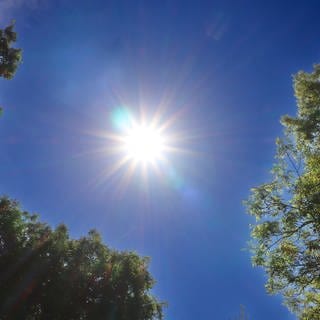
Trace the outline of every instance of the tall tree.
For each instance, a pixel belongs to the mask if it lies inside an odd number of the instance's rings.
[[[264,267],[268,275],[266,287],[270,293],[280,293],[284,295],[286,305],[303,320],[320,320],[320,314],[320,65],[315,65],[312,73],[300,72],[294,77],[294,90],[297,101],[298,111],[295,117],[284,116],[282,120],[285,132],[284,138],[277,140],[277,151],[276,162],[272,170],[272,177],[270,181],[252,190],[252,194],[247,202],[249,212],[256,217],[256,223],[252,228],[252,236],[253,264]]]
[[[162,319],[162,303],[149,293],[154,281],[147,269],[149,260],[131,252],[118,252],[110,249],[102,243],[100,236],[96,231],[89,231],[88,236],[75,240],[69,238],[67,229],[63,224],[52,230],[47,224],[39,222],[38,217],[21,210],[16,202],[4,197],[0,201],[0,319],[59,320],[100,319],[109,320],[149,320]]]

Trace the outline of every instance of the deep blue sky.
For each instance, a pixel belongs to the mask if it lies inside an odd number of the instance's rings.
[[[245,305],[252,319],[259,320],[295,319],[281,304],[281,298],[267,295],[264,289],[265,276],[262,270],[251,268],[249,251],[243,251],[249,238],[249,223],[254,222],[246,213],[241,201],[247,198],[250,188],[265,181],[273,161],[275,138],[283,132],[278,119],[285,113],[294,114],[296,109],[290,76],[301,69],[308,70],[320,59],[318,1],[122,1],[82,0],[22,1],[0,0],[1,26],[14,17],[19,37],[18,45],[24,49],[24,61],[13,81],[0,81],[0,99],[5,111],[0,121],[0,191],[19,200],[26,210],[41,213],[41,218],[54,226],[61,222],[67,223],[72,236],[78,237],[92,228],[98,228],[107,244],[116,249],[133,250],[152,257],[151,272],[158,281],[153,293],[167,302],[166,319],[175,320],[214,319],[227,320],[238,313],[240,304]],[[104,173],[117,160],[117,156],[95,151],[111,143],[91,133],[115,131],[110,116],[117,107],[125,106],[138,117],[140,107],[151,116],[162,103],[166,108],[164,120],[178,114],[167,134],[180,134],[181,140],[175,144],[189,152],[168,155],[169,165],[163,167],[160,175],[148,170],[148,185],[137,171],[125,189],[119,186],[126,167],[106,179]]]

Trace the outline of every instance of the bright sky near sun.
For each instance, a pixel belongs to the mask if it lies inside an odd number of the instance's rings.
[[[14,17],[24,57],[23,63],[12,81],[0,80],[0,102],[5,112],[0,121],[0,193],[18,199],[26,210],[39,212],[42,219],[54,226],[63,221],[69,226],[71,235],[77,237],[96,227],[108,245],[119,250],[133,250],[152,258],[151,272],[157,281],[154,292],[160,299],[167,301],[166,320],[229,319],[238,313],[242,303],[253,320],[293,320],[293,316],[281,304],[281,298],[268,296],[264,287],[265,277],[262,270],[251,268],[249,252],[244,250],[249,239],[249,224],[253,222],[245,213],[242,202],[248,196],[250,188],[265,181],[273,162],[275,138],[281,134],[280,115],[296,112],[290,76],[301,69],[311,70],[312,64],[320,61],[318,1],[188,1],[56,0],[20,1],[0,0],[0,20],[1,28]]]
[[[163,130],[155,124],[152,124],[152,120],[149,120],[149,124],[139,123],[130,115],[128,111],[119,109],[115,111],[115,117],[114,121],[122,130],[121,134],[117,137],[114,138],[116,143],[119,143],[119,148],[124,154],[125,159],[131,160],[135,163],[146,164],[154,164],[158,161],[162,160],[168,148],[167,142],[163,134]],[[118,118],[118,112],[124,114],[124,119]]]
[[[129,158],[137,162],[145,163],[154,162],[159,159],[163,156],[164,148],[164,139],[158,131],[157,129],[143,126],[138,126],[131,128],[124,138],[124,148],[126,153]]]

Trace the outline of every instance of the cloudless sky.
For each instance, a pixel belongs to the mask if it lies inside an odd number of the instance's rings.
[[[238,313],[240,304],[245,305],[252,320],[295,319],[281,303],[281,296],[267,296],[264,288],[265,278],[263,270],[251,267],[249,252],[244,250],[249,239],[249,225],[254,220],[246,214],[241,201],[248,197],[250,188],[267,180],[275,152],[274,139],[283,132],[279,121],[281,115],[296,112],[291,75],[302,69],[311,72],[312,64],[320,61],[319,18],[320,4],[316,1],[168,1],[74,0],[22,1],[0,0],[0,23],[3,28],[11,18],[16,19],[16,28],[19,37],[18,46],[23,48],[24,60],[13,81],[0,81],[0,99],[5,112],[0,121],[0,193],[16,198],[26,210],[40,213],[42,219],[54,227],[61,222],[66,223],[73,237],[78,237],[95,227],[110,247],[120,250],[136,250],[139,254],[153,257],[150,269],[157,282],[153,292],[162,300],[167,301],[166,320],[218,319],[227,320]],[[168,160],[157,172],[148,167],[146,180],[138,168],[125,186],[122,179],[129,167],[125,166],[109,177],[105,174],[119,159],[120,155],[107,153],[112,142],[97,133],[117,132],[111,117],[118,107],[125,107],[139,119],[141,109],[151,120],[160,105],[163,109],[163,121],[174,120],[165,134],[179,137],[174,146],[185,151],[167,155]]]

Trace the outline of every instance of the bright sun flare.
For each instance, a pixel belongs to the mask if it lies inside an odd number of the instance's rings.
[[[148,118],[142,110],[139,119],[135,118],[131,112],[126,108],[119,107],[114,109],[111,114],[111,124],[113,128],[113,132],[103,131],[94,132],[94,135],[103,138],[103,142],[107,139],[107,145],[96,151],[110,156],[111,161],[106,167],[104,171],[97,177],[95,182],[97,185],[105,181],[112,176],[117,177],[117,184],[116,192],[124,192],[137,172],[142,179],[143,184],[146,188],[148,185],[149,174],[154,174],[160,178],[166,177],[167,180],[172,182],[176,187],[181,186],[181,180],[170,163],[170,155],[190,152],[177,146],[179,142],[186,139],[185,135],[178,132],[173,132],[172,127],[175,123],[181,114],[181,110],[164,120],[164,111],[160,107],[155,113],[153,117]],[[115,174],[121,172],[119,176]]]
[[[107,142],[107,145],[95,151],[110,156],[108,164],[103,172],[96,179],[94,183],[98,184],[102,183],[112,176],[117,177],[117,184],[116,192],[124,192],[137,172],[142,179],[143,186],[147,187],[149,176],[154,175],[163,179],[165,175],[174,184],[181,184],[179,178],[170,164],[170,155],[185,152],[187,151],[176,146],[179,141],[185,139],[185,136],[177,132],[172,132],[172,126],[180,115],[179,111],[166,119],[164,119],[163,111],[160,107],[152,117],[148,118],[142,109],[141,114],[139,118],[135,118],[131,112],[126,108],[119,107],[113,110],[110,118],[113,132],[101,131],[94,132],[94,135],[103,138],[103,143]]]
[[[159,131],[151,127],[141,126],[136,126],[129,130],[127,134],[124,139],[124,147],[128,157],[133,160],[144,163],[149,162],[153,162],[160,159],[164,155],[165,143],[164,137],[160,133]]]

